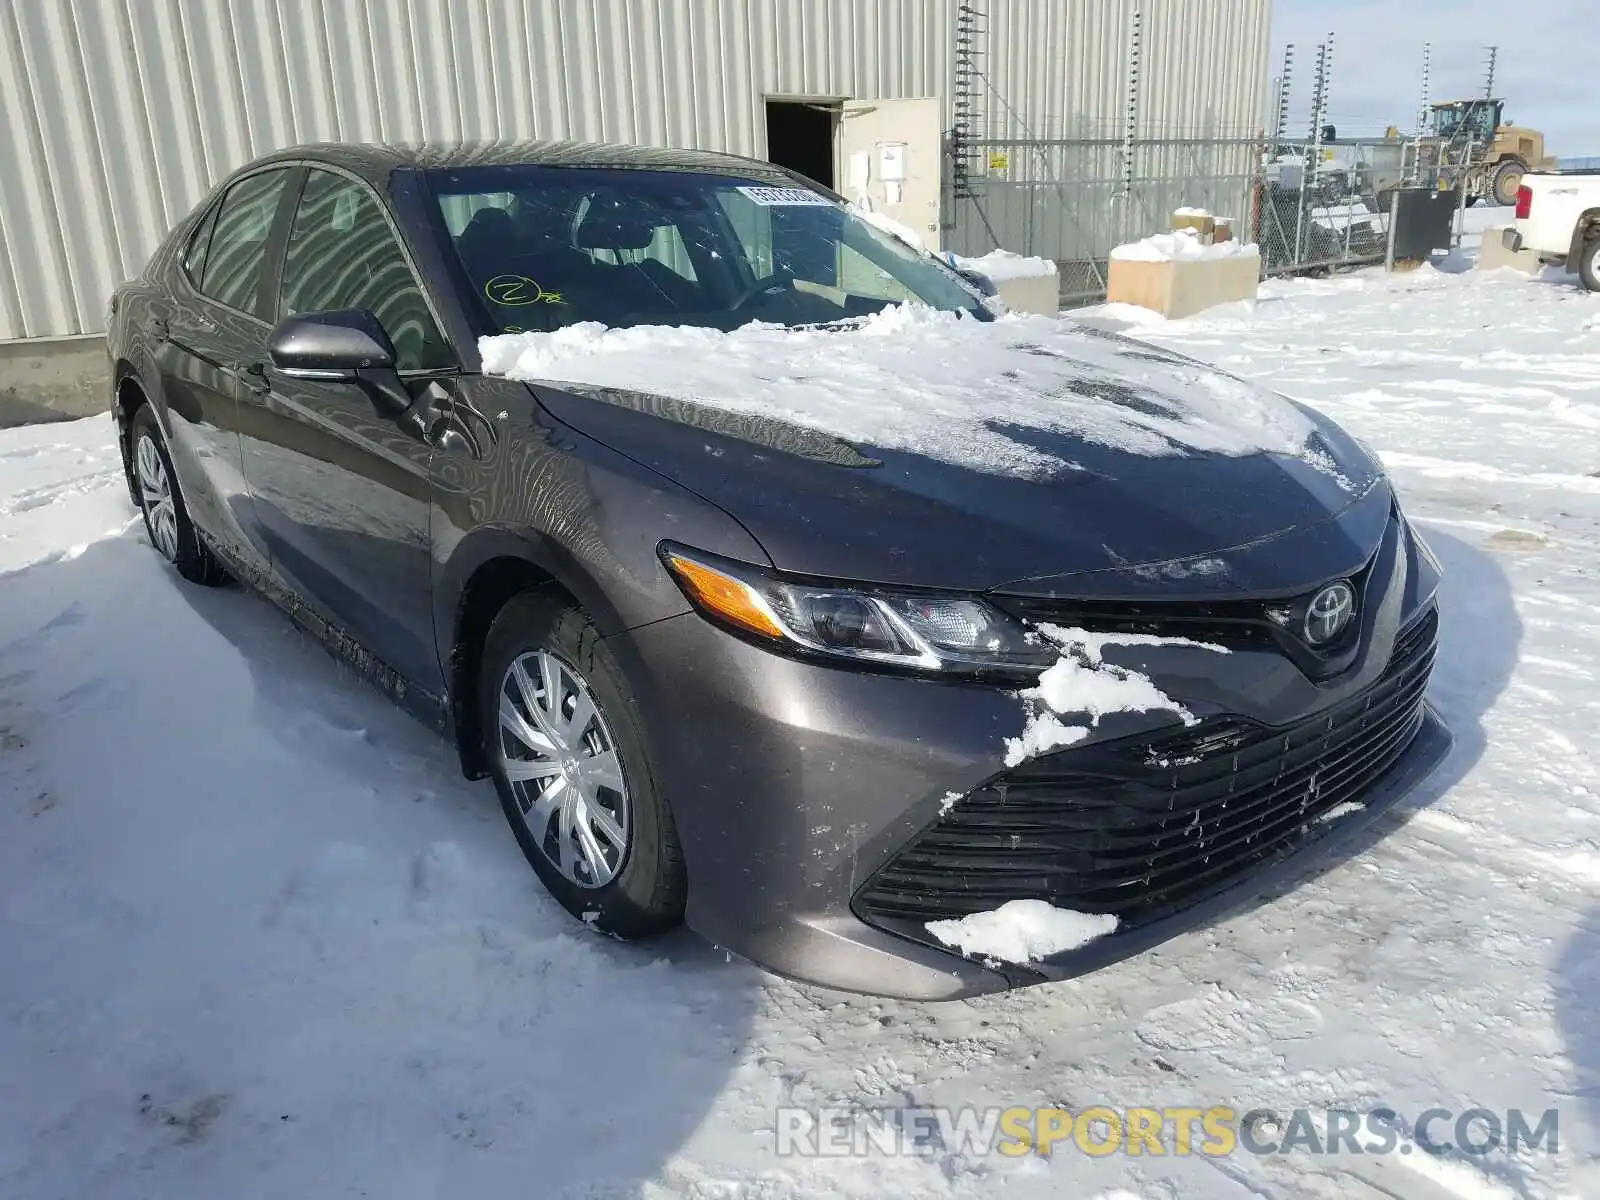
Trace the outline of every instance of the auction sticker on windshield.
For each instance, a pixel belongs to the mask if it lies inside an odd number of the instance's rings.
[[[756,186],[741,186],[736,189],[759,206],[783,206],[800,205],[833,207],[835,202],[823,195],[803,188],[762,187]]]

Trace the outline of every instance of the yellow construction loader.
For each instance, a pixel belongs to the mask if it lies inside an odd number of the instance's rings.
[[[1524,173],[1555,169],[1555,160],[1545,155],[1544,135],[1539,131],[1503,122],[1504,99],[1473,99],[1438,103],[1431,105],[1431,128],[1419,141],[1418,167],[1436,171],[1440,187],[1451,187],[1464,178],[1467,204],[1488,196],[1496,205],[1513,205]]]

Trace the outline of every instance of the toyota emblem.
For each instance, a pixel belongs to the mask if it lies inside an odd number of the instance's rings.
[[[1307,643],[1314,647],[1326,646],[1338,638],[1349,625],[1355,614],[1355,591],[1347,581],[1338,581],[1323,588],[1314,595],[1307,606],[1304,622],[1304,632]]]

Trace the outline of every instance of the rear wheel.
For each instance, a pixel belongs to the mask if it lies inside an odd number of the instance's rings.
[[[1516,204],[1517,194],[1526,171],[1526,166],[1520,160],[1509,159],[1499,164],[1492,178],[1491,190],[1496,204],[1502,206],[1510,206]]]
[[[189,581],[206,586],[219,586],[230,581],[228,573],[200,540],[189,517],[158,422],[148,404],[143,404],[136,412],[130,428],[130,456],[138,502],[151,543]]]
[[[512,599],[495,619],[487,636],[480,672],[479,716],[487,758],[508,820],[524,854],[548,890],[568,911],[605,932],[630,939],[662,932],[681,921],[687,883],[675,828],[654,772],[631,690],[595,627],[579,609],[557,598],[529,593]]]
[[[1600,231],[1590,233],[1582,249],[1579,267],[1580,278],[1586,289],[1592,292],[1600,292]]]

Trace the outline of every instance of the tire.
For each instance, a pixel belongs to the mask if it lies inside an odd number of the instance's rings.
[[[133,487],[151,545],[173,564],[184,579],[203,586],[222,586],[231,581],[228,572],[201,541],[191,521],[158,423],[148,403],[137,409],[129,432],[129,466]]]
[[[686,892],[686,875],[675,827],[652,764],[636,702],[616,660],[589,619],[568,601],[537,593],[524,593],[509,601],[490,626],[480,664],[478,710],[484,750],[506,817],[527,859],[547,889],[570,913],[601,931],[627,940],[666,932],[682,920]],[[593,705],[594,715],[586,719],[576,712],[584,698]],[[513,709],[508,723],[502,721],[502,700]],[[561,697],[554,710],[548,697]]]
[[[1492,177],[1491,190],[1495,204],[1502,206],[1511,206],[1516,203],[1517,193],[1527,169],[1525,164],[1516,159],[1508,159],[1499,164]]]
[[[1579,265],[1579,276],[1585,288],[1591,292],[1600,292],[1600,233],[1591,233],[1585,242],[1581,254]]]

